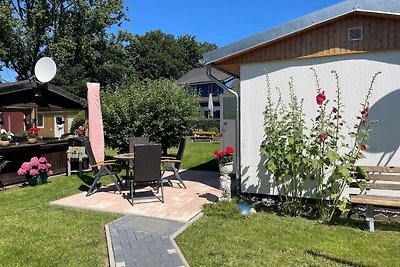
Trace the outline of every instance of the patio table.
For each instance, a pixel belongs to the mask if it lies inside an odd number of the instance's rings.
[[[116,160],[125,161],[127,171],[126,175],[127,177],[127,181],[131,182],[133,178],[133,165],[134,153],[124,153],[122,154],[118,154],[113,157]]]

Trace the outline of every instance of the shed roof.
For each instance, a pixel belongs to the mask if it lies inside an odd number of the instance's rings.
[[[196,68],[192,69],[185,74],[176,80],[177,85],[178,84],[189,84],[193,85],[198,84],[213,83],[210,79],[206,74],[206,69],[207,68],[204,67],[200,68]],[[229,80],[233,79],[233,76],[229,75],[224,72],[218,70],[214,70],[216,71],[213,71],[213,75],[220,81],[224,83],[228,82]]]
[[[26,80],[10,83],[0,83],[0,110],[35,108],[39,108],[43,110],[55,110],[76,109],[81,110],[85,108],[83,99],[80,98],[75,95],[63,90],[60,88],[48,83],[44,84],[35,82],[35,81]]]
[[[400,15],[400,0],[348,0],[317,11],[260,33],[209,52],[203,54],[202,62],[206,64],[218,63],[218,62],[257,47],[291,35],[307,29],[327,22],[334,19],[353,13],[357,12],[381,14],[394,15]]]

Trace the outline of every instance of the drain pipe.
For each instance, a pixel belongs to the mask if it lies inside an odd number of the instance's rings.
[[[241,186],[240,159],[241,155],[240,150],[240,117],[239,106],[240,102],[239,101],[239,97],[238,93],[234,91],[229,87],[222,83],[215,77],[213,76],[211,72],[212,68],[212,64],[208,64],[210,65],[207,65],[207,76],[215,83],[222,88],[226,90],[235,96],[236,100],[236,131],[235,135],[236,141],[236,160],[235,164],[236,186],[236,195],[240,197],[241,191]]]

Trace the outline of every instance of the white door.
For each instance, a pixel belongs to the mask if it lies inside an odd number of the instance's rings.
[[[55,117],[54,115],[54,137],[59,138],[64,134],[64,117],[60,115],[56,115]]]

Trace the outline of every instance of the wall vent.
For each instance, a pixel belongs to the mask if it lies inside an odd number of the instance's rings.
[[[348,31],[348,37],[349,41],[363,40],[361,39],[363,38],[362,31],[362,27],[356,27],[352,28],[349,28]]]

